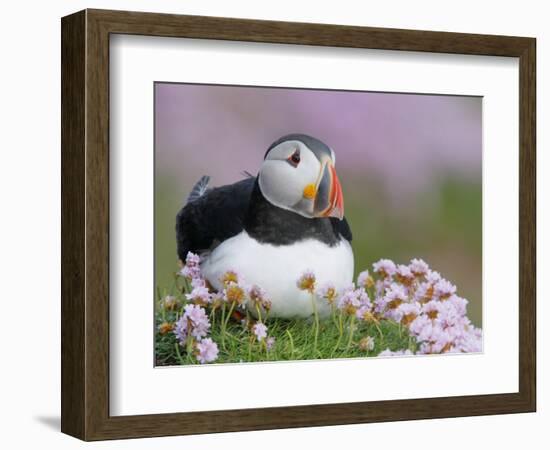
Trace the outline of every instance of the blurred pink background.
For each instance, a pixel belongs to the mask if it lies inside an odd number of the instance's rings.
[[[281,136],[293,132],[310,134],[322,140],[336,151],[338,170],[352,171],[364,176],[371,176],[393,195],[400,197],[415,190],[428,188],[442,172],[454,172],[460,176],[481,177],[481,99],[477,97],[466,97],[269,88],[260,88],[173,84],[156,84],[156,161],[160,171],[172,172],[176,176],[182,173],[197,173],[208,169],[214,183],[222,184],[234,181],[243,169],[255,174],[269,144]],[[182,180],[182,185],[191,187],[194,180]],[[207,161],[217,162],[205,167]]]

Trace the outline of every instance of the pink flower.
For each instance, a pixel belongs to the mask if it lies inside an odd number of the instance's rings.
[[[416,336],[417,341],[425,340],[431,333],[433,326],[433,322],[428,316],[424,315],[420,315],[409,325],[409,330],[412,335]]]
[[[425,276],[428,272],[429,268],[428,264],[421,259],[412,259],[409,265],[409,268],[413,274],[417,277]]]
[[[191,252],[188,252],[186,256],[186,265],[190,267],[195,267],[199,265],[200,263],[200,258],[198,255]]]
[[[261,307],[266,311],[270,311],[272,304],[267,295],[266,291],[257,285],[252,285],[248,290],[248,296],[253,305]]]
[[[436,271],[429,270],[426,275],[426,281],[429,283],[435,283],[441,279],[441,276],[438,271],[437,273]]]
[[[264,289],[256,285],[252,285],[248,290],[248,295],[251,301],[260,305],[267,299],[267,295]]]
[[[332,305],[338,296],[338,294],[335,286],[331,283],[325,283],[319,290],[318,288],[317,294],[318,296],[326,299],[328,303]]]
[[[405,265],[398,265],[396,271],[395,276],[397,280],[398,281],[408,286],[409,285],[414,281],[415,276],[409,267]]]
[[[197,278],[193,278],[191,281],[191,286],[194,288],[198,287],[202,287],[206,286],[206,284],[205,280],[199,277]]]
[[[478,353],[482,351],[482,330],[471,326],[468,329],[464,330],[460,336],[455,340],[455,347],[456,351],[462,352],[473,353]]]
[[[217,359],[219,351],[217,344],[210,338],[206,338],[197,343],[197,348],[198,352],[196,356],[197,360],[202,364],[211,362]]]
[[[397,283],[392,283],[388,289],[386,289],[386,293],[381,301],[379,306],[385,309],[385,313],[386,317],[394,319],[393,313],[400,305],[408,300],[408,296],[406,288],[402,285]]]
[[[375,285],[375,293],[376,297],[382,297],[384,296],[386,291],[390,286],[392,282],[392,278],[386,278],[382,280],[376,280]]]
[[[420,313],[420,308],[419,304],[415,303],[402,303],[396,308],[394,315],[394,320],[403,324],[404,325],[408,325],[416,319]]]
[[[431,300],[423,305],[422,308],[422,313],[428,317],[430,319],[434,320],[438,318],[441,307],[442,307],[441,302],[435,300]]]
[[[200,276],[200,269],[197,267],[191,267],[185,266],[180,270],[179,274],[184,277],[191,279],[195,278]]]
[[[216,292],[211,294],[211,300],[210,304],[212,305],[212,308],[218,308],[222,306],[225,301],[225,300],[224,296],[222,292]]]
[[[263,323],[259,322],[258,322],[253,326],[252,330],[254,334],[255,334],[258,341],[262,341],[261,340],[266,338],[267,336],[267,328]]]
[[[373,286],[374,285],[374,281],[370,275],[368,270],[367,270],[360,272],[357,278],[357,285],[360,287],[365,288],[369,288]]]
[[[468,300],[465,299],[456,295],[452,295],[446,304],[447,303],[448,303],[454,307],[458,314],[462,315],[466,315],[467,312],[467,308]]]
[[[455,294],[456,290],[456,286],[444,279],[440,279],[435,285],[435,294],[442,300],[448,299],[451,295]]]
[[[367,322],[376,320],[374,315],[373,314],[372,305],[362,305],[356,312],[356,316],[358,319],[363,320]]]
[[[342,310],[350,314],[355,314],[358,308],[362,307],[361,306],[360,292],[357,289],[356,291],[352,285],[344,291],[340,297],[337,305],[338,309]]]
[[[436,319],[437,323],[444,329],[459,325],[465,325],[469,324],[469,319],[456,308],[452,303],[448,302],[435,302],[438,304],[437,309],[438,311]]]
[[[203,284],[195,283],[195,287],[193,289],[190,294],[186,294],[187,300],[190,300],[197,304],[205,305],[211,303],[212,297],[207,287]],[[204,281],[197,279],[193,279],[193,281]]]
[[[275,338],[273,337],[268,337],[266,340],[266,347],[268,351],[272,349],[274,347],[275,343]]]
[[[180,274],[183,276],[191,279],[200,277],[200,257],[192,252],[188,252],[186,259],[185,266],[181,269]]]
[[[238,284],[243,281],[241,277],[237,271],[233,270],[229,270],[224,273],[220,279],[220,280],[225,288],[226,287],[232,283]]]
[[[373,264],[374,272],[385,278],[393,276],[396,270],[396,267],[394,262],[388,259],[382,259],[377,262]]]
[[[376,320],[373,314],[373,305],[370,300],[370,298],[364,288],[360,288],[355,290],[355,294],[356,294],[359,301],[360,306],[356,312],[356,317],[361,320],[363,320],[367,322],[372,321],[376,321]]]
[[[316,280],[315,275],[312,270],[307,270],[302,273],[301,277],[297,281],[297,287],[301,290],[305,290],[311,293],[315,292],[315,284]]]
[[[372,302],[371,304],[370,298],[368,294],[364,288],[359,288],[355,290],[355,291],[361,305],[361,306],[365,306],[369,308],[372,308]]]
[[[434,294],[434,289],[433,285],[429,282],[424,282],[419,285],[414,294],[415,300],[422,303],[429,301],[433,298]]]
[[[425,342],[422,342],[418,353],[423,354],[435,354],[447,352],[452,349],[453,345],[453,340],[451,335],[446,331],[437,326],[432,326],[430,334],[426,336]]]
[[[224,298],[229,304],[244,305],[246,298],[246,288],[236,282],[230,281],[226,286],[223,292]]]
[[[191,304],[185,306],[184,313],[177,322],[174,331],[178,339],[183,346],[186,342],[189,335],[190,335],[199,340],[207,335],[210,325],[208,318],[204,309],[200,306]]]

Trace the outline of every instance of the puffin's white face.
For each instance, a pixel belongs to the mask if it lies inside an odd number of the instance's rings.
[[[316,154],[302,142],[298,140],[290,140],[282,142],[269,150],[259,172],[259,184],[262,194],[270,203],[283,209],[290,210],[308,218],[323,217],[336,217],[343,219],[344,212],[342,190],[334,168],[335,158],[333,151]]]

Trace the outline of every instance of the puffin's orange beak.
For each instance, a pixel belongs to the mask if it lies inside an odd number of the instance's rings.
[[[344,205],[342,188],[333,164],[328,160],[324,165],[321,174],[320,180],[317,186],[314,207],[314,217],[335,217],[342,220],[344,216]]]
[[[334,167],[332,164],[328,164],[331,172],[331,176],[332,184],[331,182],[330,202],[331,206],[327,212],[326,211],[326,216],[332,217],[336,217],[341,220],[343,219],[344,215],[344,202],[342,188]]]

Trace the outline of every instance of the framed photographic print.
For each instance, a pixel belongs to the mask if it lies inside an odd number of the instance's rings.
[[[87,10],[62,18],[62,431],[85,440],[92,440],[359,423],[534,411],[536,403],[535,276],[535,39],[527,38],[97,10]]]

